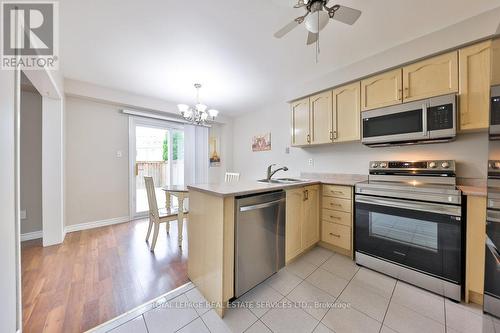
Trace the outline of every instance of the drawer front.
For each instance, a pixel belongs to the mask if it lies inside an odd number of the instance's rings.
[[[346,226],[334,223],[324,222],[322,224],[322,241],[347,250],[351,250],[351,228]]]
[[[322,212],[322,220],[335,223],[344,225],[350,227],[352,226],[351,215],[351,213],[344,212],[328,209],[323,209]]]
[[[331,197],[323,197],[322,202],[323,206],[321,207],[328,209],[336,210],[350,213],[352,209],[352,201],[348,199],[344,199]]]
[[[325,185],[323,185],[323,192],[322,192],[324,196],[339,197],[337,198],[351,199],[352,197],[352,190],[350,186]]]

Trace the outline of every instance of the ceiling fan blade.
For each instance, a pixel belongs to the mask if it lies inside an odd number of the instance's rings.
[[[358,19],[362,13],[361,11],[349,7],[343,6],[339,6],[339,7],[335,12],[333,18],[334,19],[343,23],[351,25],[355,23]]]
[[[318,35],[320,34],[316,33],[308,32],[307,43],[307,45],[310,45],[314,43],[318,40]]]
[[[289,23],[275,33],[274,36],[276,38],[280,38],[282,37],[291,31],[300,24],[295,18],[294,20]]]

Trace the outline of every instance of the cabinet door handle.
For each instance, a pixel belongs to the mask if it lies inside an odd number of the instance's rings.
[[[311,137],[308,133],[307,138],[307,142],[310,143],[311,143]]]
[[[409,97],[409,87],[406,87],[404,88],[405,92],[404,97],[405,99]]]
[[[400,100],[401,101],[403,97],[402,94],[402,89],[398,89],[398,100]]]
[[[343,194],[343,192],[341,191],[337,191],[331,190],[330,192],[334,194]]]
[[[330,214],[330,218],[334,219],[341,220],[341,218],[337,216],[331,216]]]
[[[330,203],[331,206],[340,207],[343,205],[339,204]]]
[[[333,131],[333,139],[336,140],[337,138],[337,131]]]
[[[304,190],[303,195],[303,199],[304,201],[308,200],[308,190]]]
[[[339,238],[341,237],[341,235],[335,234],[330,232],[329,234],[332,236]]]
[[[333,135],[333,131],[330,131],[330,139],[332,142],[334,138]]]

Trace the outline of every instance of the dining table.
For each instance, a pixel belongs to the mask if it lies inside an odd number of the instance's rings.
[[[182,233],[183,227],[183,223],[184,219],[188,212],[184,210],[184,201],[189,198],[189,192],[187,186],[183,185],[167,185],[161,188],[165,193],[166,199],[165,206],[169,213],[172,209],[172,197],[176,197],[178,201],[178,239],[180,245],[183,239]],[[167,223],[167,232],[169,228],[169,223]]]

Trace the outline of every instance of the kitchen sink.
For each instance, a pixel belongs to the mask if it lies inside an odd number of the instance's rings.
[[[304,180],[292,178],[277,178],[273,179],[269,179],[271,180],[265,179],[258,180],[258,182],[265,183],[291,184],[296,183],[304,182]]]

